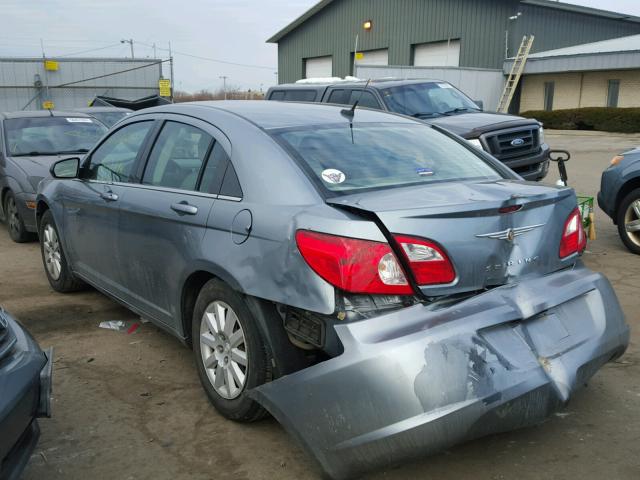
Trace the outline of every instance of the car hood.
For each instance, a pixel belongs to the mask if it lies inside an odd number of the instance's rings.
[[[483,133],[500,129],[516,127],[528,125],[540,125],[536,120],[505,114],[481,112],[469,113],[458,114],[430,119],[423,119],[427,123],[440,126],[467,139],[479,137]]]
[[[37,191],[38,185],[43,179],[50,176],[49,170],[52,164],[61,159],[78,157],[82,155],[74,154],[76,155],[52,155],[15,157],[11,157],[12,162],[22,171],[28,180],[34,191]]]

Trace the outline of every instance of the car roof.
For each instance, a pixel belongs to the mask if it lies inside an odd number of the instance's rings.
[[[138,111],[127,118],[132,119],[142,114],[155,113],[172,113],[188,115],[215,123],[217,112],[223,111],[240,117],[263,129],[270,129],[311,125],[321,125],[346,122],[347,118],[341,114],[345,107],[327,104],[295,102],[286,102],[255,100],[230,100],[221,101],[188,102],[155,107]],[[357,108],[354,117],[354,123],[368,122],[373,123],[414,123],[423,124],[407,117],[378,110],[362,108]]]
[[[367,80],[353,81],[347,80],[340,82],[314,83],[302,83],[282,84],[270,88],[270,90],[287,89],[308,89],[334,87],[363,87],[367,84]],[[423,78],[418,79],[381,78],[383,79],[372,79],[368,81],[369,82],[368,86],[372,88],[383,88],[415,84],[439,82],[440,83],[449,83],[443,80]]]
[[[87,113],[90,115],[93,111],[93,113],[98,112],[124,112],[122,113],[132,112],[133,110],[127,108],[119,107],[113,107],[100,106],[96,107],[85,107],[79,108],[72,110],[75,112],[80,112]]]
[[[6,119],[27,118],[57,117],[83,117],[90,118],[90,115],[87,115],[81,112],[73,111],[44,110],[38,110],[36,111],[27,111],[5,112],[0,113],[0,115]]]

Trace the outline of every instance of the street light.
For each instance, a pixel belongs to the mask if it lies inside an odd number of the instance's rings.
[[[128,43],[130,46],[131,54],[131,58],[134,59],[134,50],[133,43],[134,45],[133,39],[121,39],[120,42],[122,44]]]
[[[505,34],[505,59],[509,57],[508,54],[509,32],[509,22],[515,21],[519,19],[520,16],[521,18],[522,12],[518,12],[517,14],[509,17],[508,19],[507,28]]]

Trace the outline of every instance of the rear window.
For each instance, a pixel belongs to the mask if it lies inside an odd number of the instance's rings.
[[[496,180],[502,178],[495,169],[467,147],[426,125],[412,124],[353,124],[353,130],[346,121],[345,124],[286,129],[274,133],[274,137],[289,150],[318,185],[328,193],[347,194],[363,190],[405,186],[438,182],[469,180]]]

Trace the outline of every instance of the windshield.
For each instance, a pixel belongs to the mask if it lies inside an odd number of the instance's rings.
[[[106,127],[94,119],[77,117],[38,117],[36,118],[21,118],[5,120],[5,133],[7,141],[7,153],[11,156],[24,156],[47,155],[74,153],[85,153],[94,146],[97,141],[107,131]]]
[[[394,187],[448,181],[455,181],[476,179],[495,180],[502,178],[493,168],[469,148],[426,125],[418,124],[353,124],[353,130],[346,124],[285,129],[274,134],[275,138],[294,154],[301,162],[303,167],[315,182],[328,192],[343,194],[354,193],[361,190]]]
[[[129,114],[128,112],[120,111],[116,111],[114,112],[86,112],[90,115],[96,118],[108,127],[110,127]]]
[[[390,111],[412,116],[421,117],[437,116],[472,111],[480,110],[474,102],[461,92],[446,82],[430,82],[426,83],[411,84],[388,88],[380,91]]]

